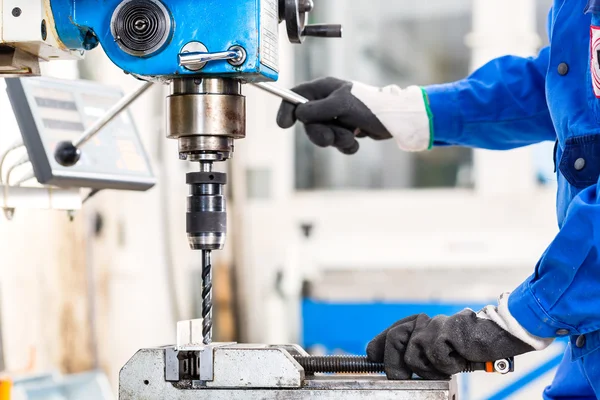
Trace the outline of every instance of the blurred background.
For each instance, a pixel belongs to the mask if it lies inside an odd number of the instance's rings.
[[[517,286],[529,274],[557,230],[554,212],[553,142],[505,153],[447,147],[413,155],[399,151],[394,142],[361,142],[361,152],[351,157],[311,145],[300,128],[282,132],[274,123],[279,100],[248,87],[248,137],[236,145],[236,156],[230,164],[229,208],[231,236],[225,251],[215,253],[215,340],[257,343],[299,343],[315,353],[362,354],[369,339],[392,323],[412,313],[451,314],[467,306],[476,310]],[[62,384],[83,390],[89,385],[102,400],[116,393],[119,369],[139,348],[175,343],[175,321],[200,317],[201,255],[189,250],[185,234],[186,163],[177,160],[177,143],[164,138],[164,97],[167,89],[157,86],[133,105],[132,112],[160,183],[148,193],[101,192],[70,220],[63,211],[17,210],[12,221],[0,219],[0,288],[1,366],[6,371],[37,380],[60,374]],[[545,24],[551,0],[394,0],[322,0],[311,17],[317,22],[338,22],[344,25],[343,40],[310,41],[296,48],[281,40],[281,86],[290,87],[302,81],[330,75],[375,85],[423,85],[458,80],[489,59],[506,54],[534,56],[547,41]],[[557,342],[545,352],[518,358],[516,373],[509,376],[470,375],[461,377],[461,399],[540,398],[565,347]],[[139,83],[113,66],[99,49],[79,63],[56,62],[46,65],[45,73],[56,77],[92,79],[131,91]],[[20,134],[0,80],[0,148],[9,146]]]

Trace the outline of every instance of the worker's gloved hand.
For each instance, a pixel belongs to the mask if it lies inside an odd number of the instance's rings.
[[[431,145],[430,120],[426,96],[421,88],[414,86],[404,89],[394,86],[378,88],[355,82],[349,82],[330,77],[317,80],[299,85],[291,90],[310,100],[307,104],[294,105],[284,101],[279,110],[277,118],[278,125],[283,128],[290,128],[298,120],[304,123],[308,136],[313,143],[322,147],[333,146],[345,154],[354,154],[359,150],[359,144],[355,137],[369,137],[376,140],[381,140],[395,137],[400,147],[408,151],[419,151],[428,149]]]
[[[447,379],[452,375],[465,371],[469,362],[488,362],[515,356],[547,347],[554,339],[544,339],[531,335],[513,318],[508,309],[508,295],[502,295],[498,307],[489,306],[477,313],[467,309],[452,316],[438,316],[431,318],[424,314],[411,316],[396,323],[373,339],[367,347],[367,354],[370,361],[384,364],[387,377],[393,380],[408,380],[415,374],[422,378],[434,380]]]

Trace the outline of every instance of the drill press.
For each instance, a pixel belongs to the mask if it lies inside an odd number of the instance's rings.
[[[190,189],[187,205],[187,231],[190,248],[202,251],[203,344],[210,344],[212,340],[212,302],[211,251],[224,248],[227,232],[224,187],[227,181],[226,173],[213,172],[213,163],[226,161],[233,156],[234,140],[246,137],[245,98],[242,93],[242,83],[264,84],[278,79],[278,24],[285,21],[288,38],[293,43],[301,43],[305,37],[341,37],[341,25],[306,25],[307,17],[314,6],[312,0],[205,0],[196,2],[188,0],[108,0],[99,4],[84,0],[52,0],[50,4],[59,38],[70,48],[89,49],[101,43],[108,57],[124,71],[143,80],[170,84],[166,107],[166,137],[178,140],[180,159],[199,163],[198,172],[188,173],[185,179]],[[81,155],[80,145],[89,140],[90,134],[83,140],[58,144],[56,160],[63,165],[75,164]]]
[[[304,36],[341,37],[340,25],[306,25],[307,16],[314,6],[312,0],[37,0],[31,2],[42,22],[27,27],[38,30],[26,42],[12,41],[6,46],[0,37],[0,50],[10,55],[7,66],[12,73],[36,73],[39,59],[71,59],[101,44],[105,53],[122,71],[147,82],[130,96],[124,99],[74,142],[64,142],[57,146],[55,158],[62,165],[76,164],[88,140],[154,82],[169,84],[166,131],[168,138],[178,139],[180,159],[198,163],[197,172],[187,173],[186,180],[190,190],[187,202],[187,231],[190,248],[202,251],[203,299],[203,319],[199,327],[192,322],[177,331],[189,335],[175,346],[141,349],[124,365],[119,378],[119,399],[300,399],[304,398],[425,399],[453,399],[456,392],[455,381],[426,382],[422,381],[388,382],[384,376],[367,376],[359,378],[342,375],[315,376],[319,373],[365,373],[382,372],[383,365],[370,363],[363,357],[311,357],[299,346],[246,345],[231,343],[212,343],[211,251],[224,248],[226,236],[225,174],[213,171],[213,164],[231,159],[236,139],[245,138],[245,99],[242,93],[242,84],[251,83],[296,103],[307,100],[266,85],[278,78],[278,24],[285,21],[288,39],[293,43],[302,43]],[[512,369],[512,360],[499,360],[490,368],[504,374]],[[15,3],[12,16],[20,16],[19,0],[0,0]],[[9,37],[11,26],[3,26],[4,39]],[[5,58],[0,58],[0,74],[3,66]],[[490,367],[473,365],[472,370]]]

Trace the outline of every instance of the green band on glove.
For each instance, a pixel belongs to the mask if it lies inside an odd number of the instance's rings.
[[[429,121],[429,123],[430,137],[428,150],[432,150],[434,143],[434,135],[433,118],[433,114],[431,110],[428,95],[426,91],[422,86],[421,90],[423,94],[423,98],[425,105],[426,110]]]

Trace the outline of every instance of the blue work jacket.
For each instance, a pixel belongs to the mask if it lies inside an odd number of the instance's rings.
[[[557,141],[555,156],[558,183],[557,212],[560,231],[540,259],[533,274],[512,293],[509,300],[509,308],[512,314],[531,334],[543,337],[571,336],[572,359],[581,363],[588,380],[600,399],[600,111],[600,0],[555,0],[549,19],[550,46],[541,50],[537,57],[527,58],[508,56],[493,60],[465,79],[454,83],[426,87],[433,119],[434,145],[456,145],[498,150],[515,148],[543,141]]]

